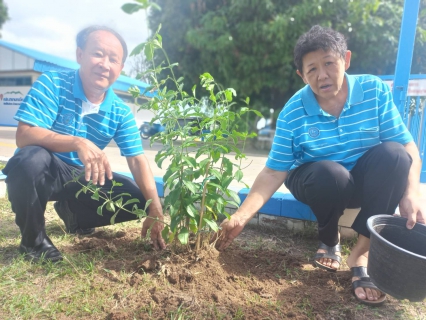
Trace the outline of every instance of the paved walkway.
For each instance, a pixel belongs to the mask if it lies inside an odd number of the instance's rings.
[[[246,151],[247,159],[243,160],[242,165],[244,176],[243,180],[250,186],[252,185],[257,175],[265,165],[268,153],[268,150],[257,150],[249,147]],[[14,154],[16,147],[15,141],[16,127],[0,127],[0,160],[5,157],[10,158]],[[110,161],[113,171],[122,172],[129,172],[126,159],[120,155],[119,149],[113,141],[105,150],[106,155]],[[157,166],[154,159],[161,146],[160,144],[156,144],[151,147],[149,141],[150,140],[143,140],[143,144],[146,156],[150,163],[154,176],[163,176],[169,164],[169,162],[164,161],[162,169]],[[426,198],[426,184],[424,183],[420,186],[422,198]],[[242,188],[246,187],[243,184],[234,182],[231,187]],[[287,190],[284,185],[277,191],[285,193],[289,193],[288,188]],[[236,162],[234,158],[230,156],[230,160]]]
[[[249,147],[246,151],[247,159],[242,160],[242,170],[244,174],[243,181],[250,186],[252,185],[258,173],[261,171],[265,164],[267,158],[268,152],[267,150],[257,150]],[[16,129],[15,127],[0,127],[0,161],[2,156],[8,158],[12,157],[16,149],[15,139]],[[106,155],[110,161],[113,171],[122,172],[129,172],[126,159],[120,155],[119,149],[113,141],[105,150]],[[150,146],[149,140],[143,140],[143,144],[146,156],[150,163],[154,176],[163,176],[170,162],[164,161],[162,169],[157,166],[154,159],[161,146],[160,144],[156,144],[151,147]],[[243,184],[234,182],[231,187],[242,188],[246,187]],[[282,192],[290,192],[283,186],[277,191]],[[229,159],[236,163],[235,159],[233,157],[229,157]]]

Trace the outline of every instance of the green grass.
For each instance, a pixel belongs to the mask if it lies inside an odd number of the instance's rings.
[[[233,283],[246,293],[245,300],[230,314],[226,309],[226,300],[220,303],[201,301],[195,304],[198,309],[189,308],[186,304],[174,305],[173,309],[165,310],[151,298],[152,289],[159,294],[177,289],[156,273],[135,273],[135,265],[146,255],[156,254],[162,262],[169,260],[173,255],[148,251],[148,243],[137,236],[141,223],[134,222],[102,228],[105,244],[93,250],[86,250],[81,246],[87,238],[79,238],[65,234],[62,222],[55,214],[50,203],[46,212],[46,223],[47,231],[52,240],[64,255],[64,261],[57,264],[34,264],[24,260],[17,252],[20,240],[20,233],[14,221],[14,215],[7,200],[0,198],[0,319],[108,319],[114,315],[121,319],[231,319],[247,319],[247,309],[258,313],[259,319],[263,319],[263,310],[275,312],[279,318],[297,317],[307,319],[315,319],[318,313],[308,295],[293,303],[282,300],[265,299],[250,290],[252,274],[239,275]],[[332,304],[327,310],[323,310],[322,317],[340,319],[426,319],[426,307],[424,303],[412,303],[392,299],[382,308],[369,308],[362,305],[350,305]],[[249,236],[238,243],[244,251],[260,252],[256,258],[266,267],[272,267],[269,260],[261,256],[262,250],[272,250],[290,255],[313,253],[315,240],[305,238],[299,234],[280,238],[270,230],[266,233],[250,226],[246,232]],[[283,263],[277,266],[271,277],[294,286],[312,276],[310,271]],[[344,240],[344,259],[353,242]],[[118,238],[119,232],[133,232],[132,237]],[[108,242],[109,238],[122,242],[114,247]],[[336,283],[336,290],[340,290],[341,284]]]

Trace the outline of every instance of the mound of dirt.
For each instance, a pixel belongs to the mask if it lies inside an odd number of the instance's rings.
[[[125,297],[127,305],[132,306],[131,310],[127,309],[115,309],[107,314],[106,319],[169,319],[180,310],[196,319],[355,319],[368,318],[368,314],[359,313],[358,305],[351,292],[350,279],[350,272],[346,270],[330,273],[312,267],[301,247],[292,242],[291,248],[285,245],[261,245],[253,248],[245,244],[250,243],[249,232],[241,236],[224,253],[210,247],[196,255],[194,251],[183,250],[178,255],[169,249],[159,252],[152,251],[138,240],[141,230],[128,230],[125,234],[97,233],[85,238],[76,238],[75,244],[67,250],[85,252],[95,250],[102,250],[114,253],[119,259],[110,259],[104,262],[103,268],[109,271],[103,280],[103,287],[119,282],[138,291],[137,295]],[[124,283],[118,274],[124,270],[129,274]],[[115,292],[114,297],[118,302],[123,299],[121,292]],[[397,310],[388,307],[385,316]]]

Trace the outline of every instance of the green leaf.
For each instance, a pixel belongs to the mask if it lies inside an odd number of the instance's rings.
[[[203,218],[203,221],[206,222],[207,225],[215,232],[217,232],[219,229],[217,223],[215,221],[209,220],[205,218]]]
[[[227,195],[233,198],[236,203],[239,204],[241,203],[241,200],[239,196],[235,191],[231,190],[228,189],[227,191]]]
[[[193,233],[197,233],[198,229],[198,225],[196,220],[195,219],[191,219],[189,225],[190,232],[191,230]]]
[[[193,204],[190,204],[186,206],[187,211],[188,215],[189,215],[193,218],[194,218],[198,215],[198,211],[197,210]]]
[[[239,183],[243,177],[243,173],[242,170],[238,169],[235,173],[234,177]]]
[[[130,54],[130,56],[133,56],[138,55],[144,50],[146,43],[141,43],[135,47]],[[137,88],[138,89],[138,93],[141,91],[139,90],[141,89]]]
[[[214,169],[210,169],[210,173],[216,177],[219,181],[221,180],[223,176],[222,175],[218,170]]]
[[[153,46],[156,48],[161,48],[162,46],[162,44],[156,39],[155,38],[152,42]]]
[[[126,206],[133,203],[140,203],[139,199],[133,198],[128,200],[124,203],[123,207],[124,206]]]
[[[228,204],[226,205],[231,205],[237,208],[240,206],[240,200],[238,203],[234,201],[230,200],[225,202]]]
[[[144,210],[140,209],[136,209],[131,212],[136,215],[138,218],[139,219],[140,219],[147,216],[146,212]]]
[[[222,212],[226,217],[229,221],[231,218],[231,216],[228,212],[224,211],[225,212]]]
[[[259,111],[255,110],[250,110],[253,112],[258,116],[260,117],[264,117],[262,115]]]
[[[79,196],[81,192],[83,192],[84,189],[81,189],[78,191],[77,192],[75,196],[78,200],[78,196]]]
[[[156,36],[158,41],[161,43],[162,43],[162,36],[157,32],[155,36]]]
[[[112,183],[113,187],[119,187],[123,186],[123,183],[117,182],[114,180],[112,180]]]
[[[151,7],[159,11],[161,11],[162,10],[160,6],[157,4],[153,2],[151,2],[150,4],[150,8]]]
[[[146,211],[149,206],[152,202],[153,200],[152,199],[148,199],[145,204],[144,210]]]
[[[99,201],[99,193],[97,190],[96,192],[92,194],[91,199]]]
[[[221,213],[224,209],[224,204],[218,203],[215,204],[216,208],[216,212],[217,212]],[[213,214],[215,219],[217,219],[217,217],[214,210],[212,210],[212,214]]]
[[[162,231],[162,236],[164,240],[165,238],[166,242],[170,242],[168,241],[169,239],[169,235],[170,231],[168,226],[165,226],[163,230]]]
[[[114,196],[114,199],[120,197],[129,197],[133,196],[129,193],[121,193],[119,194]]]
[[[151,43],[147,43],[144,48],[144,52],[146,59],[150,61],[151,60],[153,59],[154,53],[154,49],[152,44]]]
[[[188,243],[189,237],[189,232],[187,228],[185,227],[183,227],[180,231],[178,235],[178,238],[181,243],[182,244],[186,245]]]
[[[101,216],[103,216],[102,211],[103,206],[99,206],[97,209],[97,214]]]
[[[199,192],[199,186],[194,183],[190,181],[186,181],[184,180],[183,182],[186,187],[193,193],[195,194],[195,193]]]
[[[213,151],[211,155],[212,155],[212,158],[214,162],[216,162],[220,159],[221,153],[217,151]],[[226,159],[225,157],[224,159]]]
[[[142,9],[146,9],[144,7],[138,4],[130,3],[125,3],[121,8],[125,13],[130,14],[131,14],[138,11]]]
[[[119,208],[123,207],[122,206],[123,197],[122,199],[122,197],[120,198],[114,202],[115,206],[117,206]]]
[[[224,192],[224,190],[221,185],[211,182],[209,183],[209,187],[212,186],[219,189],[220,191]]]
[[[115,224],[115,219],[118,213],[118,211],[111,217],[110,222],[111,225]]]
[[[197,167],[197,163],[195,159],[188,156],[184,156],[183,159],[190,167],[195,168]]]
[[[168,201],[171,205],[174,205],[177,201],[179,198],[181,194],[181,187],[177,187],[169,193],[166,197]]]
[[[115,207],[113,201],[108,201],[106,204],[106,209],[111,212],[115,212]]]

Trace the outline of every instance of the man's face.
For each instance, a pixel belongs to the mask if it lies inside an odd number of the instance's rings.
[[[301,76],[305,84],[309,84],[317,98],[318,102],[326,101],[335,98],[340,91],[344,82],[344,74],[350,65],[351,52],[348,50],[344,58],[343,58],[337,53],[333,51],[325,51],[321,49],[307,54],[303,58],[303,72],[297,71],[298,75]]]
[[[88,38],[85,49],[77,48],[77,61],[80,65],[80,75],[85,90],[101,90],[106,91],[116,80],[119,76],[124,66],[122,62],[123,56],[123,49],[119,40],[112,34],[106,31],[100,30],[91,33]]]

